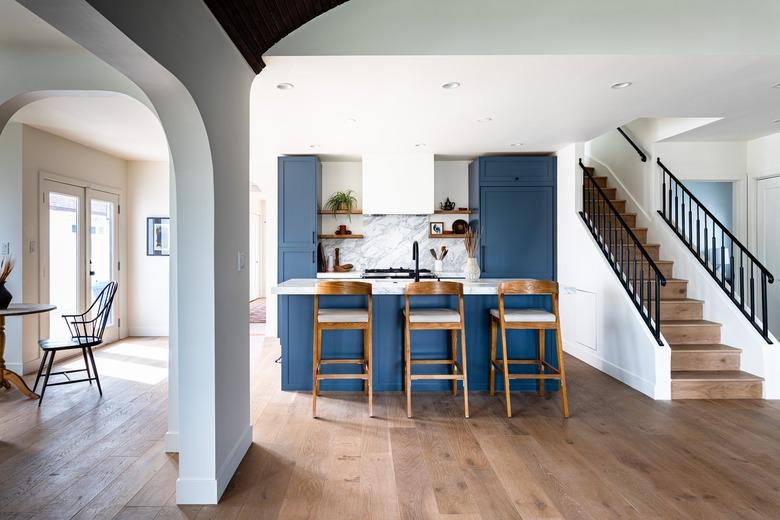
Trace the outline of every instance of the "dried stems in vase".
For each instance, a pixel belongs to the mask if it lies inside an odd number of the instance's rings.
[[[469,258],[475,258],[478,247],[479,239],[479,233],[475,231],[469,230],[465,234],[464,241],[465,247]]]
[[[14,261],[13,257],[9,256],[4,256],[0,261],[0,283],[4,283],[8,278],[13,270],[14,266]]]

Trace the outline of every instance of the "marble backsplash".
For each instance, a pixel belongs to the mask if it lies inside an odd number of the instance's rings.
[[[433,269],[434,259],[428,250],[432,248],[438,251],[442,244],[448,248],[448,253],[443,262],[443,271],[454,272],[463,272],[467,257],[463,239],[449,239],[429,238],[429,217],[424,215],[381,215],[363,217],[363,229],[364,239],[326,240],[322,242],[325,255],[333,255],[336,247],[340,248],[340,263],[352,263],[357,272],[369,268],[414,267],[412,256],[412,245],[415,240],[419,242],[420,258],[420,268]]]

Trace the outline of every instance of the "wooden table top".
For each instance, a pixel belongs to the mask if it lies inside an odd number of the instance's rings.
[[[56,309],[56,305],[46,304],[27,304],[22,303],[18,304],[11,304],[8,309],[0,309],[0,316],[14,316],[34,314],[48,312]]]

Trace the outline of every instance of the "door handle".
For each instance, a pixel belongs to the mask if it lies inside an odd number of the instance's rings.
[[[95,276],[96,272],[95,274],[95,271],[90,271],[89,274],[91,276]]]

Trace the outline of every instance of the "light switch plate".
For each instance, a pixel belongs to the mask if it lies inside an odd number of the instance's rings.
[[[10,242],[2,242],[0,245],[0,255],[10,255]]]
[[[237,271],[240,272],[244,271],[244,270],[246,266],[246,254],[240,251],[238,251],[237,256]]]

